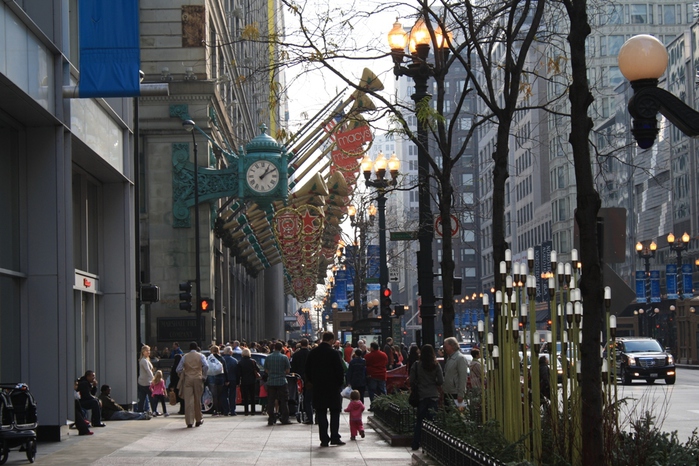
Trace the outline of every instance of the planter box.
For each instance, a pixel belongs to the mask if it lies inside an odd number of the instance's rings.
[[[382,408],[376,407],[373,412],[375,417],[383,424],[387,426],[390,426],[391,430],[397,434],[408,434],[412,435],[415,423],[415,411],[412,407],[406,410],[402,410],[399,406],[393,403],[390,403],[387,408]]]

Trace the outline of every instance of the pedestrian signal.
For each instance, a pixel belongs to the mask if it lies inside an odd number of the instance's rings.
[[[213,299],[209,298],[201,298],[199,307],[202,312],[208,312],[213,311],[214,307],[214,303]]]

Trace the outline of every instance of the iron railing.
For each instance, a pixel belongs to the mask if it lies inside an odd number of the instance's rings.
[[[504,466],[504,464],[496,459],[474,448],[462,440],[450,434],[433,423],[428,421],[423,421],[421,436],[421,447],[426,454],[442,465],[479,466]]]

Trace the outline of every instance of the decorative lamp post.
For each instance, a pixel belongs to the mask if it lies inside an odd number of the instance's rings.
[[[687,250],[690,242],[690,235],[685,232],[682,236],[680,241],[676,241],[675,235],[672,233],[668,233],[667,239],[670,249],[676,252],[677,260],[677,268],[676,272],[677,276],[677,281],[678,299],[682,299],[683,295],[682,264],[682,252]]]
[[[353,293],[354,297],[354,302],[359,304],[354,307],[353,320],[356,321],[365,317],[361,304],[362,302],[362,294],[366,294],[364,277],[366,276],[366,255],[367,239],[366,241],[368,227],[373,225],[377,209],[372,203],[368,208],[368,219],[365,210],[358,211],[354,205],[348,205],[348,214],[350,219],[351,225],[359,230],[359,244],[355,244],[355,253],[354,268],[355,276],[353,277],[354,289]]]
[[[634,91],[634,96],[628,101],[628,109],[633,119],[632,132],[640,148],[647,149],[652,146],[658,133],[657,114],[661,113],[686,135],[694,137],[699,135],[699,113],[668,91],[657,87],[659,78],[663,75],[668,63],[668,53],[663,43],[651,35],[638,35],[631,38],[621,47],[618,57],[619,70],[629,80]]]
[[[438,67],[445,61],[449,53],[448,45],[451,40],[451,33],[445,34],[440,27],[433,29],[436,47],[434,65],[427,62],[432,37],[426,23],[426,14],[422,15],[407,35],[400,22],[396,21],[388,35],[388,40],[394,65],[394,73],[395,77],[406,76],[411,78],[415,85],[415,92],[411,97],[417,107],[425,99],[429,100],[432,96],[428,93],[427,82],[429,78],[445,71]],[[433,238],[433,218],[431,208],[430,183],[429,176],[430,170],[429,157],[427,152],[428,142],[428,135],[426,122],[418,117],[417,126],[418,191],[419,217],[418,240],[419,244],[418,261],[418,293],[421,297],[420,312],[422,319],[422,330],[423,343],[435,346],[435,298],[434,294],[432,246]],[[409,42],[411,55],[406,55],[405,49]],[[410,59],[407,65],[403,65],[405,57]]]
[[[198,167],[198,149],[194,131],[196,125],[194,121],[190,120],[185,120],[182,124],[185,130],[191,133],[193,144],[194,166],[193,174],[194,180],[194,214],[195,254],[195,275],[196,297],[196,322],[197,336],[196,340],[199,345],[203,347],[202,341],[204,337],[202,323],[202,312],[200,304],[202,295],[201,290],[200,252],[200,227],[199,204]]]
[[[645,245],[639,241],[635,246],[638,257],[644,261],[644,281],[646,297],[646,303],[649,307],[650,311],[651,293],[650,260],[656,257],[657,244],[653,241],[647,246],[643,246]],[[646,316],[648,319],[649,315]]]
[[[382,343],[385,343],[391,335],[391,308],[384,302],[385,292],[388,288],[388,277],[385,210],[387,188],[397,186],[397,179],[400,163],[395,152],[387,162],[384,155],[381,151],[373,165],[367,154],[362,160],[361,167],[365,180],[365,186],[376,188],[377,194],[379,229],[379,273],[380,295],[382,299],[380,310]],[[386,179],[386,173],[387,167],[391,176],[390,180]],[[372,167],[375,174],[375,180],[371,179]]]

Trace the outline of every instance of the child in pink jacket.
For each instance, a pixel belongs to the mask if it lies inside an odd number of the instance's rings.
[[[365,407],[360,399],[360,392],[357,390],[352,390],[350,397],[350,403],[344,411],[350,413],[350,423],[349,421],[351,435],[350,440],[356,440],[356,436],[358,432],[363,439],[365,435],[362,418],[362,414],[365,409]]]
[[[163,380],[163,376],[162,371],[158,370],[155,374],[154,378],[150,385],[151,395],[153,402],[151,406],[153,410],[152,416],[159,416],[162,414],[157,411],[158,403],[162,403],[163,414],[166,418],[170,415],[167,413],[166,402],[166,392],[165,381]]]

